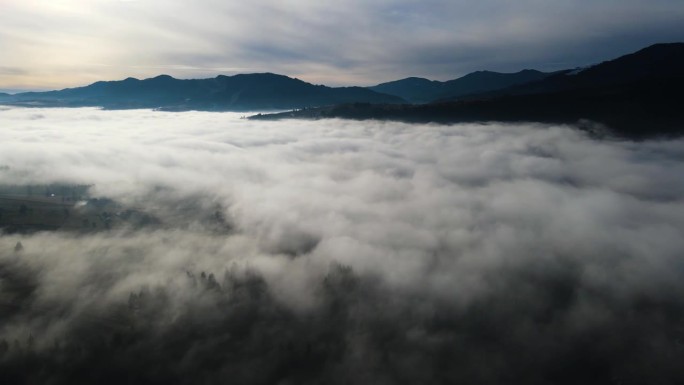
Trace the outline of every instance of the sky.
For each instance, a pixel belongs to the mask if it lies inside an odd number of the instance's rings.
[[[332,120],[263,122],[246,120],[233,113],[0,107],[0,185],[59,183],[91,185],[91,196],[110,198],[128,208],[140,209],[159,220],[146,226],[99,231],[63,231],[0,236],[0,320],[0,380],[16,370],[18,378],[37,383],[80,383],[103,377],[98,383],[122,383],[118,371],[128,377],[196,383],[200,372],[205,383],[374,383],[505,383],[510,377],[525,383],[549,383],[552,377],[571,383],[682,383],[682,339],[683,273],[684,179],[672,175],[684,175],[684,139],[645,141],[593,140],[588,134],[568,126],[513,124],[413,125],[393,122]],[[217,211],[227,221],[228,229],[213,226]],[[41,363],[41,370],[27,370],[26,356]],[[88,209],[78,204],[71,212]]]
[[[419,76],[437,80],[449,80],[477,70],[512,72],[527,68],[553,70],[576,67],[610,59],[654,43],[684,40],[684,3],[678,0],[520,0],[513,2],[505,0],[468,1],[464,0],[354,0],[342,1],[298,0],[257,0],[249,2],[214,0],[0,0],[0,89],[52,89],[82,85],[99,80],[114,80],[132,77],[145,78],[164,73],[181,78],[197,78],[255,72],[272,72],[300,78],[313,83],[331,85],[371,85],[410,76]]]

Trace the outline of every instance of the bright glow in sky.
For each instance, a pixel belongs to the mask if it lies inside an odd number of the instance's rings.
[[[99,80],[116,80],[130,76],[143,78],[165,73],[181,78],[212,77],[216,75],[267,71],[298,77],[310,82],[332,85],[370,85],[409,76],[419,76],[442,80],[451,79],[476,70],[515,71],[525,68],[552,70],[578,66],[609,59],[654,43],[684,40],[684,3],[679,0],[579,0],[575,1],[521,0],[513,2],[501,0],[470,1],[462,0],[385,0],[332,2],[316,0],[257,0],[248,2],[212,0],[0,0],[0,89],[49,89],[83,85]]]

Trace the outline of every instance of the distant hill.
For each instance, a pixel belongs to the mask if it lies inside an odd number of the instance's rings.
[[[368,88],[374,91],[397,96],[413,103],[423,103],[431,101],[435,99],[435,95],[438,95],[444,83],[439,81],[434,81],[423,78],[415,77],[410,77],[404,79],[383,83]]]
[[[306,119],[331,118],[394,120],[412,122],[432,122],[447,123],[488,121],[562,123],[575,124],[580,122],[582,126],[595,128],[597,123],[604,125],[616,135],[635,139],[661,137],[684,136],[684,43],[655,45],[634,53],[578,71],[565,71],[535,82],[457,100],[418,105],[374,105],[357,103],[271,115],[252,117],[256,119],[304,118]]]
[[[155,108],[170,110],[232,110],[236,111],[303,108],[355,102],[380,103],[401,103],[405,100],[395,96],[383,94],[360,87],[348,87],[334,88],[312,84],[286,76],[268,73],[228,76],[221,75],[214,78],[183,80],[164,75],[142,80],[131,78],[119,81],[100,81],[87,86],[47,92],[29,92],[11,95],[1,101],[15,105],[64,106],[70,107],[87,106],[98,106],[110,109]]]
[[[376,85],[368,88],[375,91],[397,96],[413,103],[424,103],[443,99],[456,98],[468,95],[506,88],[511,86],[523,84],[546,78],[552,74],[529,69],[513,73],[501,73],[489,71],[479,71],[468,74],[460,78],[443,82],[414,77],[399,80]]]

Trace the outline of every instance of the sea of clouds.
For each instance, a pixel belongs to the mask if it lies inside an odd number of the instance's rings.
[[[0,108],[0,184],[91,184],[90,194],[143,210],[159,219],[160,226],[84,233],[63,231],[0,235],[0,379],[22,382],[51,383],[344,383],[676,383],[684,380],[684,204],[684,140],[632,142],[606,138],[599,141],[572,127],[513,124],[416,125],[392,122],[328,120],[263,122],[246,120],[232,113]],[[206,222],[213,215],[220,215],[229,226],[220,232]],[[18,241],[25,250],[14,252]]]

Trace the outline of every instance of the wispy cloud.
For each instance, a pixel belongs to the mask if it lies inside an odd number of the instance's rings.
[[[2,3],[0,15],[0,43],[3,53],[3,66],[23,68],[27,74],[1,75],[0,84],[3,88],[72,86],[103,79],[120,79],[128,76],[145,77],[158,75],[157,68],[171,65],[172,76],[206,77],[237,67],[241,72],[262,71],[279,72],[312,81],[324,80],[331,84],[370,84],[409,75],[448,79],[479,69],[512,71],[524,68],[558,69],[558,63],[568,66],[582,65],[611,58],[656,42],[684,39],[680,26],[684,16],[684,7],[677,1],[661,0],[645,3],[641,0],[543,3],[527,0],[513,3],[494,0],[477,2],[432,0],[418,3],[407,1],[359,1],[336,3],[301,0],[288,2],[264,1],[245,3],[205,0],[190,3],[176,0],[114,1],[89,1],[67,0],[48,2],[7,0]],[[93,67],[90,63],[109,63],[110,68]]]

